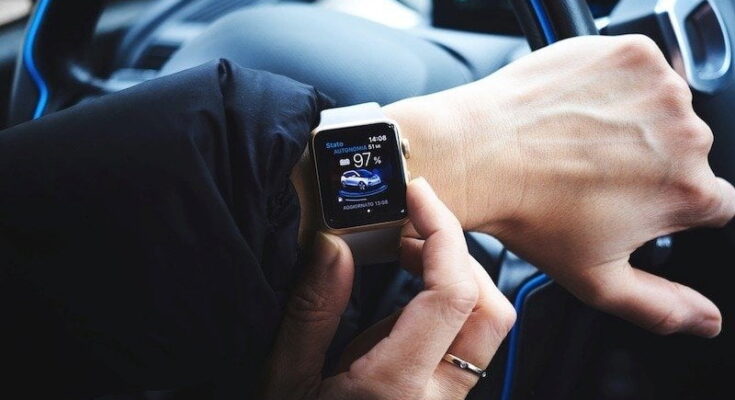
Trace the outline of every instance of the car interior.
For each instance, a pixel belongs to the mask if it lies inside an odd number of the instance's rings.
[[[535,7],[539,1],[479,0],[89,0],[83,2],[37,0],[15,8],[12,17],[4,18],[5,0],[0,5],[0,128],[12,126],[153,79],[224,57],[244,67],[269,71],[315,86],[342,106],[374,101],[383,104],[455,87],[484,77],[536,49],[568,37],[586,34],[616,35],[638,33],[651,37],[693,90],[695,111],[711,126],[716,139],[709,159],[716,174],[735,183],[735,90],[733,68],[735,33],[735,3],[731,0],[546,0],[547,15],[540,18]],[[517,309],[518,321],[488,369],[489,376],[475,387],[468,398],[485,400],[570,399],[626,400],[633,399],[733,399],[729,380],[735,370],[735,293],[727,277],[735,263],[735,226],[718,229],[697,229],[655,239],[632,255],[633,265],[696,288],[719,306],[724,317],[722,334],[711,341],[682,335],[661,337],[589,307],[489,235],[471,232],[465,234],[470,251]],[[365,328],[405,305],[422,283],[406,272],[386,267],[365,272],[362,302],[367,305],[359,322]],[[546,24],[556,27],[557,37],[549,38]]]

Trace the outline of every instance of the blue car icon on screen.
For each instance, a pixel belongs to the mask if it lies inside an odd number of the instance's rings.
[[[343,173],[341,177],[341,183],[344,188],[350,189],[358,188],[360,191],[364,191],[370,188],[380,185],[382,181],[379,175],[370,171],[363,169],[359,169],[355,170],[349,170]]]

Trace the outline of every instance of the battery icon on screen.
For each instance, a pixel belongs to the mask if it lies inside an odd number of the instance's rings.
[[[345,159],[340,159],[339,163],[341,167],[342,166],[349,166],[350,164],[350,159],[348,158],[343,158]]]

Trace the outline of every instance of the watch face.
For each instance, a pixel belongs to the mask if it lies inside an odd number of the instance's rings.
[[[387,123],[375,123],[375,124],[321,131],[312,140],[312,154],[316,162],[324,219],[329,228],[341,229],[402,220],[407,217],[406,204],[406,185],[398,136],[394,126]]]

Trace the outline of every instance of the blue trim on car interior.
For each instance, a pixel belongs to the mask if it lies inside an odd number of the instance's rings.
[[[42,116],[47,104],[49,94],[47,85],[36,65],[33,52],[36,38],[41,24],[43,21],[50,0],[40,0],[36,10],[32,17],[24,43],[23,52],[23,56],[24,66],[35,84],[38,90],[39,97],[33,115],[33,120]]]
[[[530,0],[530,2],[539,22],[541,28],[543,32],[548,45],[553,43],[557,41],[556,35],[554,31],[553,26],[547,13],[545,8],[541,2],[541,0]]]
[[[514,306],[517,316],[517,321],[510,333],[508,351],[503,382],[503,388],[501,396],[501,400],[510,400],[512,395],[512,388],[514,380],[515,368],[519,345],[520,325],[524,302],[529,294],[537,288],[551,281],[551,280],[546,274],[541,274],[524,283],[519,290],[514,301]]]

